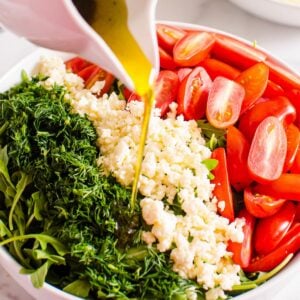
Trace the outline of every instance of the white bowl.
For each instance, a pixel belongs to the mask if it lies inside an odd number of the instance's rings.
[[[243,9],[255,15],[273,22],[294,26],[300,26],[300,0],[248,0],[250,1],[244,0],[229,0]]]
[[[34,288],[28,275],[23,275],[19,273],[21,267],[7,251],[4,247],[0,247],[0,263],[16,282],[26,290],[31,295],[36,299],[57,300],[79,300],[80,298],[74,296],[66,293],[48,284],[44,284],[43,288],[38,289]],[[234,299],[239,300],[271,299],[279,290],[283,286],[296,274],[299,274],[300,264],[300,253],[298,253],[286,267],[278,274],[262,285],[252,290],[234,298]],[[64,60],[74,56],[75,55],[41,48],[38,49],[20,62],[5,75],[0,80],[0,91],[1,93],[20,81],[20,74],[23,69],[30,74],[42,55],[56,55],[61,56]],[[164,23],[192,30],[200,30],[218,33],[231,37],[247,45],[252,45],[252,43],[240,38],[222,31],[207,27],[197,25],[174,22],[164,22]],[[286,64],[280,60],[274,57],[267,51],[258,47],[257,48],[279,65],[290,71],[292,73],[298,76],[300,75]]]

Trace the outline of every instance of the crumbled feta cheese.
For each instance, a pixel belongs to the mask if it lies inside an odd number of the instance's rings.
[[[143,218],[147,224],[152,226],[151,231],[142,233],[142,240],[149,245],[155,244],[160,252],[170,251],[170,256],[173,263],[173,270],[185,278],[194,279],[207,290],[206,300],[225,298],[224,290],[230,290],[234,284],[239,284],[240,280],[238,275],[240,267],[232,263],[232,254],[226,250],[228,241],[239,242],[243,240],[242,228],[244,224],[244,219],[237,219],[232,223],[217,214],[217,208],[223,210],[225,206],[225,201],[218,201],[212,194],[214,186],[208,178],[209,172],[202,161],[210,157],[211,151],[205,146],[205,142],[195,121],[185,121],[182,116],[176,116],[177,103],[172,103],[166,119],[160,119],[160,110],[154,109],[151,117],[139,184],[139,191],[145,198],[140,202]],[[37,71],[49,77],[44,84],[47,88],[56,83],[65,86],[69,93],[68,98],[75,112],[81,115],[86,115],[94,123],[98,136],[97,144],[101,149],[101,155],[97,161],[106,174],[112,174],[123,186],[130,186],[133,181],[144,110],[144,103],[137,101],[128,102],[118,99],[117,94],[105,95],[100,100],[94,96],[103,87],[103,83],[97,81],[91,90],[84,89],[82,78],[67,72],[62,60],[58,58],[42,58]],[[182,213],[174,213],[171,208],[174,201],[181,207]],[[188,299],[196,299],[197,295],[194,290],[189,290]]]

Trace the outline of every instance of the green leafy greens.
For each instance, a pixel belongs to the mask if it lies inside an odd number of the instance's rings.
[[[42,287],[44,280],[68,292],[81,297],[96,299],[109,298],[136,299],[186,299],[190,290],[196,290],[199,299],[203,299],[203,291],[192,281],[184,279],[173,271],[167,254],[157,252],[155,248],[145,246],[141,241],[141,232],[145,227],[137,204],[132,214],[129,208],[130,191],[119,185],[114,178],[104,176],[97,164],[99,150],[96,146],[96,133],[90,121],[72,112],[72,108],[66,100],[64,87],[56,86],[46,90],[41,83],[45,78],[37,77],[30,79],[24,72],[22,83],[0,95],[0,231],[1,245],[6,245],[9,251],[23,266],[22,273],[29,274],[35,287]]]

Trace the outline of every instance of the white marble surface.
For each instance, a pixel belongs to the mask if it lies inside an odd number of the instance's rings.
[[[157,19],[162,20],[169,20],[180,21],[205,25],[220,29],[240,36],[252,41],[257,41],[259,45],[267,49],[283,60],[287,62],[292,66],[300,71],[300,28],[284,26],[269,22],[255,17],[241,10],[226,0],[158,0],[157,15]],[[34,47],[33,45],[7,32],[2,32],[0,35],[0,76],[23,57],[33,51]],[[0,300],[32,300],[34,299],[30,296],[9,277],[4,269],[0,266]],[[283,299],[294,300],[300,300],[300,272],[293,278],[291,278],[288,285],[282,286],[280,291],[273,300],[279,300]],[[266,298],[263,300],[272,300]]]

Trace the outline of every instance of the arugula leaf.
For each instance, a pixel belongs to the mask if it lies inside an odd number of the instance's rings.
[[[14,197],[13,201],[9,214],[9,218],[8,223],[9,221],[9,226],[10,230],[13,230],[13,219],[14,211],[19,200],[26,187],[30,184],[32,180],[31,176],[21,172],[20,177],[21,175],[21,177],[16,186],[16,193]]]
[[[206,141],[206,146],[212,150],[213,150],[218,147],[224,147],[226,144],[226,140],[225,136],[226,134],[226,130],[213,127],[206,119],[202,119],[197,121],[198,127],[201,128],[202,133]]]
[[[79,297],[85,298],[88,297],[91,287],[88,281],[80,279],[78,279],[64,287],[63,290],[64,291]]]

